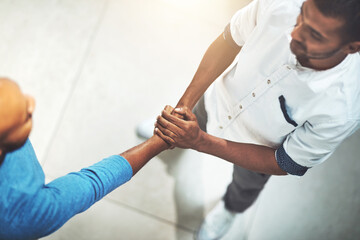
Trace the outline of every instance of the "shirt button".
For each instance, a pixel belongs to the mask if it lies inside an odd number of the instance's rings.
[[[231,120],[233,118],[230,116],[228,116],[228,119]]]
[[[256,96],[255,93],[252,93],[252,96],[255,97]]]
[[[223,126],[219,126],[220,129],[223,129]]]
[[[287,67],[286,65],[287,69],[291,70],[291,67],[287,65]]]
[[[267,81],[267,84],[270,84],[271,82],[271,80],[269,78]]]
[[[241,109],[244,107],[241,105],[238,107]]]

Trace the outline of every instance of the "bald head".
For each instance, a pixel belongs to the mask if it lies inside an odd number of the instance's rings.
[[[14,82],[6,78],[0,78],[0,154],[6,150],[12,150],[17,148],[23,145],[30,133],[32,127],[32,123],[31,116],[34,109],[34,100],[30,97],[23,94],[20,89],[18,85]]]
[[[0,139],[4,137],[4,136],[12,127],[14,125],[20,120],[18,112],[21,106],[22,94],[19,88],[16,83],[8,79],[0,78]]]

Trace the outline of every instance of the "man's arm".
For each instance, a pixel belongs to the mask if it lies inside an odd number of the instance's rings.
[[[226,40],[222,34],[212,43],[206,52],[190,84],[181,98],[178,103],[176,107],[187,107],[192,110],[197,102],[211,84],[228,68],[235,58],[239,52],[241,48],[232,44],[228,42],[233,40]]]
[[[174,112],[184,117],[184,120],[176,117],[164,111],[158,118],[155,131],[159,136],[173,146],[183,148],[189,148],[216,156],[252,171],[275,175],[284,175],[288,174],[278,166],[275,156],[275,150],[265,146],[250,144],[233,142],[210,135],[200,129],[195,115],[187,108],[183,108],[179,109],[175,109]]]
[[[155,135],[143,143],[132,148],[120,154],[123,157],[128,161],[131,166],[133,170],[133,175],[134,175],[152,158],[161,152],[169,148],[168,144],[158,136],[156,135]]]
[[[133,171],[133,175],[134,175],[152,158],[163,151],[169,148],[169,145],[162,139],[158,136],[154,134],[151,138],[141,144],[138,145],[120,154],[120,156],[121,156],[127,160],[131,166]],[[174,109],[169,106],[165,106],[164,112],[168,112],[169,114]]]
[[[281,169],[277,163],[275,156],[275,150],[269,147],[259,145],[242,143],[234,142],[230,141],[210,135],[204,132],[203,131],[200,140],[195,150],[213,155],[233,163],[246,169],[267,174],[274,175],[287,175],[287,173]]]
[[[44,175],[40,166],[38,165],[35,154],[29,141],[20,150],[7,154],[3,164],[0,180],[6,184],[1,186],[1,193],[5,194],[0,199],[0,239],[36,239],[50,234],[59,228],[73,216],[86,210],[96,202],[115,189],[126,182],[143,166],[155,155],[168,148],[168,146],[159,136],[155,135],[145,142],[119,155],[113,155],[91,166],[84,168],[77,172],[73,172],[58,178],[48,184],[44,185]],[[22,167],[19,173],[10,170],[14,170],[13,165],[22,163]],[[10,196],[14,201],[7,206],[2,205],[9,197]]]

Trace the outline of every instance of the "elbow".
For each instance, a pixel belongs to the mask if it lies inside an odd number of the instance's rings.
[[[280,175],[285,175],[289,174],[298,176],[302,176],[307,172],[308,168],[309,167],[302,166],[295,162],[285,151],[282,145],[280,148],[276,150],[275,155],[277,166],[279,170]]]
[[[283,176],[287,176],[289,173],[285,171],[278,166],[277,169],[274,170],[274,174],[272,175]]]

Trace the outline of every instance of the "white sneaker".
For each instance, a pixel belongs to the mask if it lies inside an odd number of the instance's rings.
[[[195,239],[198,240],[212,240],[219,239],[227,233],[231,226],[237,214],[226,209],[222,199],[209,213],[206,217],[201,226],[196,234]]]
[[[154,130],[154,125],[156,121],[155,117],[144,121],[137,125],[136,130],[136,134],[140,137],[147,139],[151,138],[153,136]]]

